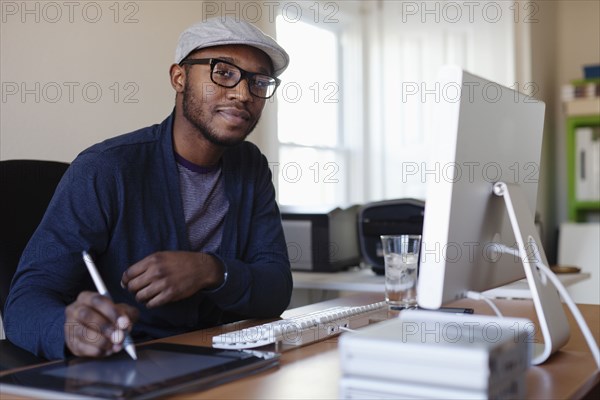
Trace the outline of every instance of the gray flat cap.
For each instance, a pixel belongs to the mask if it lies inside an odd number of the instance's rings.
[[[259,49],[266,53],[270,58],[272,62],[275,76],[280,75],[287,67],[289,63],[289,56],[283,48],[271,37],[267,35],[255,26],[245,21],[228,17],[217,17],[202,21],[193,25],[188,28],[180,35],[175,54],[175,63],[179,63],[193,51],[209,47],[225,45],[248,45]]]

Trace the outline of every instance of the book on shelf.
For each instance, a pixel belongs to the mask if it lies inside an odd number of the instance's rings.
[[[584,65],[583,68],[584,76],[586,79],[599,78],[600,78],[600,64],[593,64],[589,65]]]
[[[573,80],[568,84],[561,86],[561,98],[563,102],[567,102],[579,99],[600,98],[600,78],[594,78],[592,79],[581,79]]]
[[[576,175],[575,180],[575,195],[576,201],[600,201],[600,127],[580,127],[575,130],[575,171]]]

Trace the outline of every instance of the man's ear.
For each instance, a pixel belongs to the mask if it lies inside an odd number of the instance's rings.
[[[170,68],[170,81],[172,86],[178,94],[179,93],[183,92],[185,86],[186,72],[184,67],[177,64],[173,64]]]

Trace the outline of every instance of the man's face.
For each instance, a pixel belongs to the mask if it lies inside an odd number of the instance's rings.
[[[221,146],[231,146],[242,142],[250,133],[258,122],[265,104],[265,99],[253,96],[249,91],[247,81],[243,78],[236,87],[230,88],[221,87],[212,82],[210,76],[211,72],[210,65],[185,65],[187,71],[182,100],[183,104],[183,115],[211,143]],[[249,72],[259,72],[265,74],[271,74],[271,63],[267,55],[261,51],[252,47],[239,45],[209,47],[198,51],[187,57],[192,59],[211,58],[217,58],[232,63]]]

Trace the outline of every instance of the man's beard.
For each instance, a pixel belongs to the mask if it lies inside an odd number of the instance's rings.
[[[192,93],[192,91],[186,80],[183,96],[183,116],[193,125],[194,125],[206,140],[213,144],[224,147],[229,147],[234,146],[244,141],[248,135],[252,132],[258,122],[258,119],[252,124],[242,138],[220,138],[215,130],[208,126],[205,122],[208,118],[202,118],[206,115],[197,99]]]

